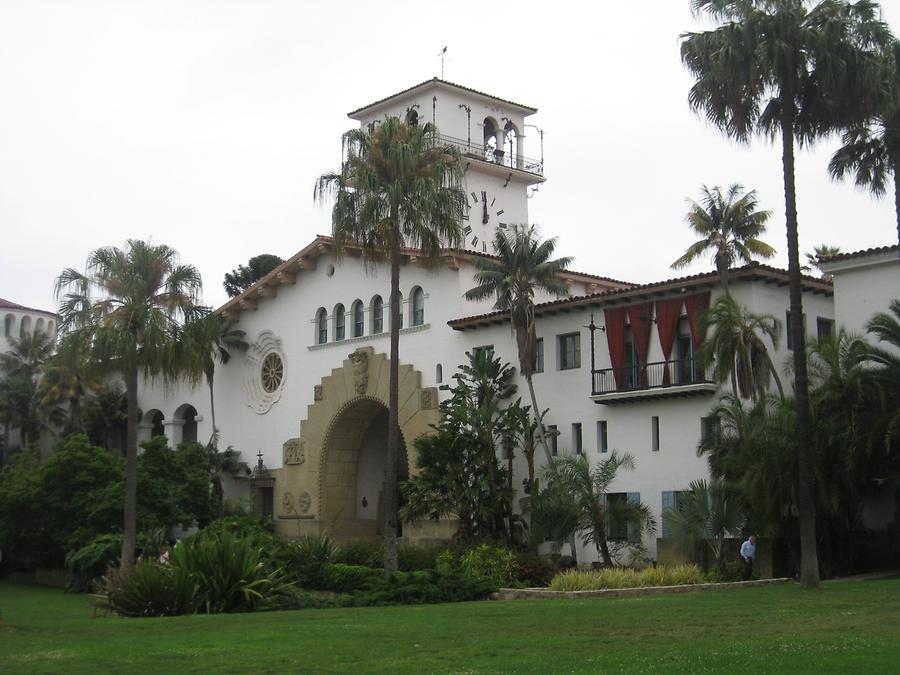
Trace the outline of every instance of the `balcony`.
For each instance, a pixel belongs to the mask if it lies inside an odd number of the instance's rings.
[[[486,146],[476,140],[461,139],[441,134],[439,139],[442,143],[456,147],[464,156],[473,157],[479,160],[502,167],[521,171],[543,177],[543,161],[526,157],[520,154],[509,155],[502,150]]]
[[[704,395],[712,395],[718,388],[712,377],[713,369],[711,365],[704,369],[696,359],[691,358],[650,363],[646,364],[596,370],[592,370],[592,400],[599,404],[613,404],[673,397]]]

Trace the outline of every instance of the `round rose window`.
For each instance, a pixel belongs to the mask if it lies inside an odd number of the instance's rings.
[[[270,393],[277,391],[281,384],[284,373],[284,369],[282,359],[277,353],[271,352],[264,359],[262,364],[261,373],[262,385],[265,392]]]

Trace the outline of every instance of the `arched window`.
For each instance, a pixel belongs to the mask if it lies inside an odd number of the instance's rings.
[[[415,106],[407,110],[406,117],[406,124],[410,126],[417,126],[418,124],[419,116]]]
[[[443,378],[442,375],[442,366],[439,362],[436,366],[435,380],[438,384],[442,383]]]
[[[364,335],[364,307],[361,300],[357,299],[352,306],[352,320],[353,324],[352,329],[352,337],[360,337]]]
[[[323,307],[318,310],[316,315],[317,337],[317,344],[325,344],[328,340],[328,336],[327,313],[324,307]]]
[[[383,301],[380,295],[377,295],[373,297],[371,305],[371,334],[379,334],[384,332],[383,309]]]
[[[403,298],[402,293],[398,293],[398,298],[399,316],[399,320],[398,329],[403,329],[404,323],[403,302]],[[391,316],[393,316],[393,307],[391,310]]]
[[[191,404],[184,404],[175,410],[174,418],[177,420],[183,420],[181,439],[182,442],[197,442],[198,436],[197,411]]]
[[[421,287],[416,286],[412,291],[411,312],[411,326],[420,326],[424,324],[424,293]]]
[[[334,307],[334,337],[335,341],[340,341],[345,339],[345,321],[346,319],[344,305],[339,303]]]
[[[484,119],[483,126],[484,133],[483,138],[485,159],[492,162],[496,160],[496,154],[499,149],[502,155],[502,148],[498,148],[498,127],[494,119],[489,117]]]
[[[509,120],[504,128],[505,142],[505,165],[516,168],[518,167],[517,158],[519,153],[518,132],[514,124]]]
[[[44,333],[44,319],[42,318],[38,318],[35,325],[35,333]]]
[[[47,326],[47,333],[51,338],[55,337],[55,329],[54,322],[52,321],[48,321]]]
[[[11,337],[13,334],[15,323],[15,316],[11,314],[6,314],[4,322],[4,337]]]
[[[31,317],[25,316],[21,319],[20,328],[20,339],[24,339],[28,335],[31,333]]]

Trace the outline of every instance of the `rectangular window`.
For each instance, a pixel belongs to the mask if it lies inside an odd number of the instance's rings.
[[[636,388],[638,380],[638,363],[637,354],[634,348],[633,342],[627,336],[624,348],[622,383],[622,389],[627,390],[631,390]]]
[[[482,345],[484,346],[473,347],[472,352],[473,356],[478,354],[482,352],[489,351],[494,352],[494,345]]]
[[[652,416],[651,421],[651,432],[652,436],[651,443],[651,449],[655,452],[659,451],[660,447],[660,441],[659,416]]]
[[[607,522],[608,539],[614,541],[626,541],[628,538],[628,525],[627,521],[618,516],[624,511],[628,503],[628,493],[609,493],[605,495],[608,515]]]
[[[667,511],[670,509],[677,511],[686,497],[690,495],[690,491],[662,491],[662,515],[661,519],[662,525],[661,534],[662,538],[668,538],[672,536],[671,525]]]
[[[538,338],[536,341],[535,346],[533,366],[533,373],[540,373],[544,372],[544,343],[543,338]]]
[[[834,334],[834,321],[823,317],[817,317],[817,337],[820,341],[825,338],[830,337]]]
[[[601,420],[596,423],[597,429],[597,439],[598,451],[601,453],[608,453],[608,426],[607,421]]]
[[[790,310],[786,310],[786,317],[785,329],[786,335],[786,345],[789,350],[793,350],[793,338],[791,328],[791,314]],[[806,332],[806,318],[803,314],[802,321],[802,333],[805,338]]]
[[[572,447],[574,454],[579,455],[583,453],[582,436],[582,423],[572,423]]]
[[[580,333],[572,333],[558,336],[559,366],[559,370],[568,369],[580,368]]]
[[[548,425],[546,431],[548,444],[549,444],[551,455],[554,457],[558,455],[558,442],[557,442],[559,433],[556,425]]]
[[[701,432],[700,439],[701,443],[705,442],[709,439],[718,436],[720,427],[720,419],[716,416],[709,416],[707,417],[701,417]]]

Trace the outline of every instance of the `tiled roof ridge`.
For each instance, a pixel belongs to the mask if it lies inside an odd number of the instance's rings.
[[[537,108],[498,97],[494,95],[461,85],[436,77],[434,77],[383,98],[370,103],[348,113],[348,116],[351,117],[367,109],[377,106],[390,100],[408,93],[420,87],[433,83],[439,83],[482,96],[526,110],[536,112]]]
[[[877,247],[871,247],[866,249],[826,256],[819,257],[820,262],[828,263],[855,258],[881,254],[896,251],[900,252],[900,245],[895,244]]]
[[[714,279],[719,276],[717,271],[713,271],[644,284],[640,284],[625,288],[617,289],[609,289],[595,293],[579,296],[570,296],[537,304],[534,309],[540,309],[548,307],[607,299],[611,299],[621,295],[632,293],[638,294],[656,289],[663,290],[686,283]],[[755,262],[749,264],[729,271],[729,276],[744,275],[754,271],[762,271],[784,276],[789,276],[787,270]],[[458,318],[447,322],[452,327],[505,316],[509,313],[505,311],[497,311],[488,313]],[[822,291],[831,290],[832,282],[807,275],[801,275],[802,280],[811,286],[818,286]]]
[[[52,316],[56,316],[56,313],[50,311],[29,307],[1,298],[0,299],[0,309],[8,309],[22,311],[35,312]]]

